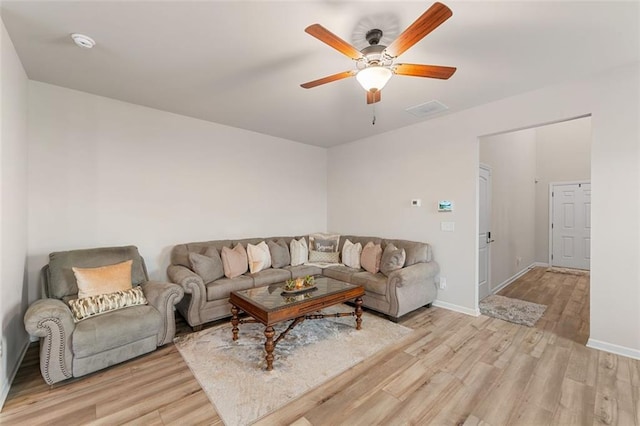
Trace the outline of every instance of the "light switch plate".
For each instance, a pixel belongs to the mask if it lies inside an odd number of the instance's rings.
[[[448,232],[454,232],[455,228],[455,222],[441,222],[441,231]]]

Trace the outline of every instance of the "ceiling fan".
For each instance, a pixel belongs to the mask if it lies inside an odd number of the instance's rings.
[[[452,11],[442,3],[436,2],[403,32],[388,46],[379,45],[383,33],[381,29],[371,29],[366,34],[366,39],[369,45],[360,51],[325,28],[318,24],[309,25],[304,31],[337,50],[355,61],[357,69],[346,71],[301,84],[303,88],[307,89],[335,81],[354,76],[366,91],[366,99],[368,104],[379,102],[381,98],[381,90],[393,74],[408,76],[447,79],[456,71],[455,67],[416,64],[394,63],[395,59],[452,16]]]

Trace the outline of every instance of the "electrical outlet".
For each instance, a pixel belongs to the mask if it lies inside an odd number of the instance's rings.
[[[445,289],[447,284],[446,279],[445,277],[440,277],[439,280],[439,288],[441,289]]]

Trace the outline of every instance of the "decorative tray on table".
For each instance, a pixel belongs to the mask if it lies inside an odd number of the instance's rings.
[[[318,288],[314,284],[314,276],[307,276],[303,278],[291,279],[287,280],[282,288],[282,295],[288,295],[297,294],[306,292],[311,291]]]

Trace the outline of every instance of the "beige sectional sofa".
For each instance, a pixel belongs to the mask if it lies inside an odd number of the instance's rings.
[[[313,265],[284,266],[280,268],[269,268],[253,274],[247,273],[231,279],[224,277],[208,282],[193,271],[189,257],[190,253],[204,254],[214,246],[219,253],[225,246],[230,248],[240,243],[246,248],[247,244],[256,245],[263,241],[274,241],[284,240],[288,246],[293,238],[304,238],[308,240],[306,236],[292,237],[278,237],[198,242],[176,245],[171,251],[171,263],[167,271],[170,281],[181,285],[185,294],[183,299],[178,303],[177,308],[193,329],[199,329],[204,323],[230,316],[230,306],[228,299],[231,291],[260,287],[307,275],[323,275],[351,283],[361,285],[365,288],[366,294],[363,298],[363,306],[387,315],[394,320],[422,306],[430,305],[435,299],[437,294],[435,278],[439,271],[438,265],[432,258],[431,246],[425,243],[402,240],[392,240],[375,237],[366,237],[344,235],[340,237],[339,247],[341,250],[346,239],[364,245],[369,242],[381,244],[382,248],[391,243],[399,249],[405,249],[406,259],[403,267],[390,273],[386,276],[380,273],[373,274],[362,269],[355,269],[340,265],[334,265],[323,268]]]

